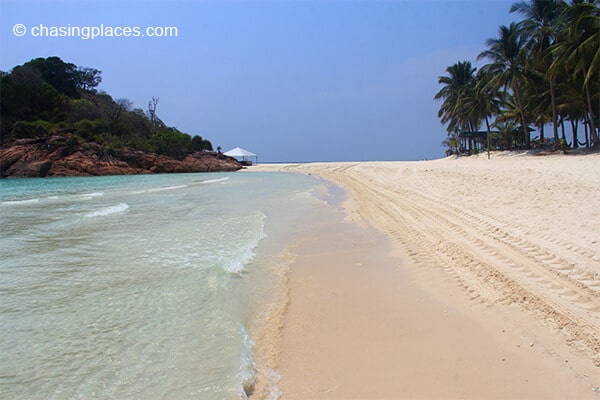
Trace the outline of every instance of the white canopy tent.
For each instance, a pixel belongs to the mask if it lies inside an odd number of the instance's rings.
[[[253,153],[239,147],[237,147],[224,153],[224,155],[236,158],[239,161],[244,164],[252,165],[252,158],[254,158],[257,165],[258,159],[257,155]]]

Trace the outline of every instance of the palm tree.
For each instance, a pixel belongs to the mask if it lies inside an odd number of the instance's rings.
[[[551,91],[549,87],[548,83],[543,74],[531,72],[528,76],[528,80],[525,82],[523,90],[524,96],[524,107],[526,111],[526,118],[530,121],[539,129],[539,138],[542,145],[545,143],[545,138],[544,129],[546,124],[553,122],[553,115],[556,119],[556,125],[552,125],[558,127],[558,110],[553,114]],[[555,129],[555,143],[558,143],[558,129]]]
[[[590,131],[592,146],[596,148],[600,145],[596,128],[596,116],[595,111],[597,106],[594,102],[592,91],[596,96],[598,92],[598,72],[600,61],[600,11],[596,2],[583,2],[577,1],[570,5],[562,14],[563,22],[563,30],[557,43],[549,49],[556,58],[550,68],[550,73],[556,75],[570,70],[572,80],[584,93],[589,116]]]
[[[515,127],[515,132],[520,133],[520,134],[514,137],[511,143],[516,147],[521,147],[525,146],[525,137],[523,134],[523,130],[521,122],[521,112],[515,95],[510,92],[502,92],[502,96],[500,99],[500,112],[495,117],[494,126],[498,127],[500,125],[510,125]],[[532,113],[529,112],[527,108],[525,108],[525,118],[532,121],[535,119]],[[527,127],[528,132],[529,134],[529,127]]]
[[[447,137],[442,143],[442,145],[446,147],[446,156],[450,156],[450,155],[459,153],[460,149],[460,140],[457,132],[449,132]]]
[[[550,94],[553,132],[555,141],[558,142],[558,124],[556,100],[555,83],[553,76],[547,73],[552,61],[552,54],[547,51],[550,46],[556,42],[558,22],[565,3],[561,0],[532,0],[528,2],[522,1],[513,4],[510,9],[510,12],[517,12],[524,16],[524,20],[519,23],[522,30],[529,38],[527,44],[531,56],[530,61],[530,67],[533,71],[546,80],[549,87]],[[543,140],[543,133],[541,137]]]
[[[438,113],[438,116],[443,124],[448,123],[447,132],[458,130],[473,130],[472,122],[469,117],[469,111],[465,103],[466,99],[471,95],[475,85],[475,79],[474,75],[476,68],[472,67],[471,62],[467,61],[463,61],[446,68],[447,76],[440,76],[437,82],[445,86],[433,97],[437,100],[443,99],[443,102]]]
[[[488,58],[492,62],[486,65],[482,68],[488,76],[492,76],[490,84],[498,88],[503,87],[505,91],[509,89],[515,94],[517,101],[520,113],[522,129],[526,147],[530,147],[530,136],[527,125],[524,107],[522,90],[523,84],[526,80],[525,66],[526,64],[527,54],[525,45],[527,37],[517,24],[513,22],[508,27],[503,25],[499,27],[499,37],[487,39],[485,43],[488,49],[479,54],[478,59]]]
[[[517,126],[511,121],[501,123],[499,122],[495,122],[495,126],[498,131],[499,140],[501,144],[501,148],[505,148],[508,149],[512,148],[519,142],[518,138],[519,134]]]
[[[469,105],[469,100],[475,88],[475,79],[474,75],[476,68],[473,67],[469,61],[464,61],[453,64],[446,69],[448,75],[439,77],[437,82],[443,85],[442,89],[433,97],[437,100],[443,99],[443,103],[438,112],[438,116],[441,120],[442,124],[448,124],[447,129],[449,137],[451,136],[455,137],[457,132],[461,131],[472,131],[476,129],[476,124],[473,118]]]
[[[475,78],[476,83],[474,89],[471,93],[471,97],[466,100],[467,105],[471,110],[472,119],[477,121],[477,127],[483,119],[485,123],[487,132],[487,141],[486,145],[489,160],[490,156],[490,141],[491,131],[490,118],[500,112],[500,92],[490,82],[494,78],[484,70],[479,70]]]

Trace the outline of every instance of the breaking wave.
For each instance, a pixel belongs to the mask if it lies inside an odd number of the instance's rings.
[[[228,234],[221,239],[228,245],[227,254],[223,256],[221,265],[224,270],[233,273],[241,273],[245,270],[245,266],[253,261],[256,255],[255,250],[258,246],[260,241],[267,237],[264,229],[265,225],[265,215],[261,213],[248,216],[245,218],[239,218],[231,219],[223,224]],[[245,227],[244,229],[236,228],[236,226]]]
[[[18,200],[4,201],[0,203],[0,204],[5,205],[21,205],[34,204],[39,202],[39,199],[37,198],[32,198],[34,199]]]
[[[173,190],[184,188],[188,187],[188,185],[178,185],[176,186],[172,186],[164,187],[149,189],[148,188],[147,192],[157,192]]]
[[[87,217],[96,217],[109,216],[109,215],[121,213],[125,211],[129,208],[129,205],[125,203],[119,203],[119,204],[99,209],[100,210],[93,211],[86,214]]]
[[[206,184],[219,183],[224,182],[230,179],[229,177],[223,177],[225,178],[213,179],[205,180],[200,183],[202,184]]]

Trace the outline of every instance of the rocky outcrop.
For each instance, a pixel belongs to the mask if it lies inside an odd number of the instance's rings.
[[[28,139],[18,140],[11,147],[0,148],[0,177],[7,177],[83,176],[164,173],[235,171],[243,167],[235,159],[219,153],[209,152],[199,152],[193,153],[180,160],[161,155],[137,151],[121,150],[109,155],[98,143],[69,144],[67,138],[60,136],[55,136],[50,138],[38,139]]]

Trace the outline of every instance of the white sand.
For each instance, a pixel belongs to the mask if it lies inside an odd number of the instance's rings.
[[[600,326],[600,156],[532,156],[497,153],[488,161],[485,156],[417,162],[327,163],[253,167],[249,170],[286,170],[318,174],[344,187],[352,197],[346,204],[350,221],[372,226],[385,234],[391,243],[394,259],[380,255],[385,245],[365,228],[353,232],[340,228],[322,235],[319,246],[308,243],[296,249],[298,257],[289,274],[290,303],[282,335],[282,350],[277,365],[285,398],[600,398]]]

